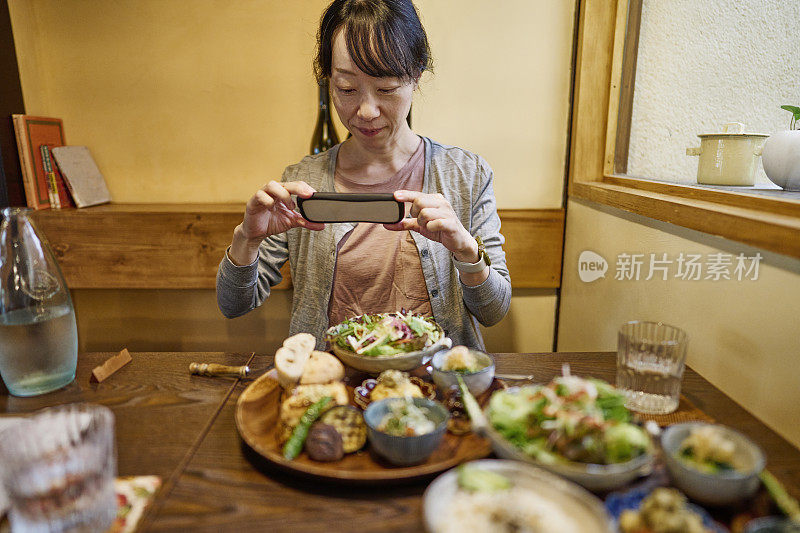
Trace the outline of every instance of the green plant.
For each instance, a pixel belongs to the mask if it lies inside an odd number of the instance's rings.
[[[782,105],[781,108],[788,111],[792,113],[793,117],[790,123],[790,130],[794,130],[799,123],[800,125],[800,107],[788,105]]]

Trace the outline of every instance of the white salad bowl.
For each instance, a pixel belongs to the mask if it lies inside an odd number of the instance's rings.
[[[334,343],[330,344],[332,351],[345,365],[370,374],[379,374],[384,371],[391,369],[403,371],[410,371],[429,361],[435,352],[452,347],[452,340],[444,335],[443,331],[439,327],[440,335],[439,340],[430,346],[418,351],[380,356],[371,356],[361,355],[349,350],[344,349]]]
[[[567,461],[560,463],[545,463],[525,453],[513,444],[508,441],[490,425],[486,426],[486,434],[491,441],[493,450],[498,457],[529,463],[542,468],[576,483],[591,491],[601,492],[618,488],[637,478],[650,472],[654,459],[652,449],[641,455],[624,463],[606,464],[592,464]]]
[[[618,488],[635,479],[652,471],[654,460],[654,444],[649,433],[645,432],[648,438],[648,448],[644,453],[626,462],[607,464],[586,463],[571,461],[564,459],[558,462],[544,462],[528,454],[509,441],[492,426],[489,415],[489,405],[483,412],[482,420],[477,424],[473,420],[473,430],[483,434],[490,440],[494,453],[500,458],[514,460],[535,465],[576,483],[591,491],[603,492]],[[517,387],[511,387],[508,391],[515,391]]]

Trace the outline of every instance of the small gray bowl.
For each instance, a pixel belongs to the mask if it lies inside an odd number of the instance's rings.
[[[398,401],[406,401],[402,398],[388,398],[370,403],[364,413],[364,419],[366,423],[368,439],[376,453],[395,465],[406,466],[422,463],[427,459],[440,444],[446,430],[449,413],[445,407],[438,402],[424,398],[412,398],[413,402],[416,406],[427,409],[430,414],[430,418],[436,425],[434,431],[419,436],[395,436],[379,431],[377,427],[388,412],[391,402]]]
[[[752,496],[757,491],[760,482],[759,476],[765,465],[765,457],[763,451],[747,437],[726,426],[696,422],[670,425],[661,436],[661,445],[663,449],[667,469],[674,484],[690,498],[706,505],[719,506],[731,504]],[[704,473],[684,463],[677,456],[681,444],[689,435],[692,429],[707,425],[713,425],[722,431],[726,437],[735,443],[735,455],[739,463],[745,466],[746,470],[714,474]]]
[[[445,358],[449,350],[442,350],[433,355],[431,362],[432,368],[432,379],[442,393],[446,391],[452,386],[457,384],[457,375],[461,375],[467,387],[472,395],[477,397],[491,387],[495,374],[495,362],[491,355],[485,353],[480,351],[470,349],[470,351],[482,365],[487,365],[477,371],[469,373],[442,370]]]

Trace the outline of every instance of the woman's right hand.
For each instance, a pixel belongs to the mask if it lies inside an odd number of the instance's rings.
[[[244,265],[251,264],[257,256],[260,243],[267,237],[281,233],[295,227],[302,227],[312,230],[323,230],[325,224],[309,222],[294,210],[296,206],[291,197],[292,194],[302,198],[309,198],[315,191],[312,187],[303,181],[289,182],[281,182],[271,181],[262,187],[248,200],[243,221],[235,230],[233,240],[229,254],[230,258],[235,264]]]

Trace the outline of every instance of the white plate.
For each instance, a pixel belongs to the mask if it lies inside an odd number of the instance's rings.
[[[576,533],[614,532],[612,522],[600,500],[580,486],[534,466],[514,461],[489,459],[466,463],[471,466],[496,472],[510,479],[514,487],[523,489],[554,513],[560,510],[562,515],[568,517],[574,525]],[[428,486],[423,497],[423,516],[426,530],[433,533],[438,532],[437,526],[452,507],[454,498],[460,490],[457,479],[457,469],[452,469],[438,477]],[[471,533],[468,529],[460,529],[461,533]]]

